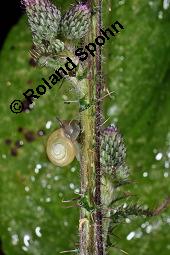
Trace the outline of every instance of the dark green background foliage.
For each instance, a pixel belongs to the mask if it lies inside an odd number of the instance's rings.
[[[13,28],[7,39],[0,56],[1,116],[0,141],[0,176],[1,180],[0,193],[0,233],[3,249],[6,255],[17,255],[28,254],[35,255],[58,254],[63,250],[73,249],[78,239],[78,208],[63,208],[62,199],[68,199],[74,197],[74,192],[79,186],[79,166],[76,161],[66,168],[58,168],[52,165],[47,159],[45,151],[45,145],[47,137],[57,126],[55,116],[65,119],[78,118],[78,109],[73,105],[64,105],[64,99],[74,100],[75,96],[68,83],[64,83],[62,87],[56,86],[45,95],[35,102],[34,109],[28,113],[24,113],[16,115],[10,112],[9,105],[15,98],[20,99],[23,92],[29,88],[36,88],[40,83],[42,77],[47,77],[52,71],[39,68],[33,68],[29,63],[29,50],[31,46],[31,36],[25,17]],[[170,50],[169,30],[170,24],[170,8],[164,10],[162,0],[152,1],[126,0],[116,1],[110,1],[104,1],[104,27],[108,27],[117,19],[125,28],[117,37],[108,41],[103,49],[105,56],[104,63],[106,84],[113,93],[112,99],[107,98],[105,102],[105,118],[111,117],[109,122],[116,122],[124,137],[128,155],[127,161],[131,171],[131,179],[136,181],[133,185],[124,187],[126,191],[132,191],[136,196],[135,200],[152,208],[159,204],[170,192],[169,184],[170,150],[170,74],[169,70]],[[110,250],[110,254],[122,254],[121,249],[132,255],[158,254],[165,255],[169,254],[170,246],[169,242],[170,224],[170,208],[160,216],[150,219],[128,219],[114,231],[116,235],[113,240],[117,247]],[[38,138],[32,143],[27,142],[22,134],[17,131],[19,127],[36,132],[41,129],[46,130],[46,135]],[[3,142],[8,138],[14,142],[21,139],[25,144],[18,152],[18,157],[11,156],[10,147]],[[70,5],[69,1],[56,1],[63,10]],[[47,130],[46,125],[51,120],[51,128]],[[41,169],[37,170],[37,164],[41,164]],[[39,232],[37,226],[41,228],[41,237]],[[108,12],[111,4],[112,11]]]

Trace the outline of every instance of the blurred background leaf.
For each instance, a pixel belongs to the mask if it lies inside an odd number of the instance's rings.
[[[76,105],[64,105],[64,100],[76,98],[68,83],[64,83],[61,87],[56,86],[36,101],[32,111],[16,115],[10,111],[9,106],[14,99],[20,99],[23,92],[30,88],[35,88],[41,84],[41,78],[46,77],[52,72],[43,68],[36,68],[31,65],[29,53],[31,46],[31,36],[25,16],[20,21],[11,31],[0,54],[1,117],[0,140],[0,173],[1,186],[0,191],[0,234],[3,252],[7,255],[19,255],[28,254],[35,255],[58,254],[63,250],[74,249],[78,238],[78,208],[72,208],[66,209],[61,201],[75,196],[74,192],[79,190],[79,165],[75,162],[67,168],[58,168],[52,165],[47,159],[45,151],[45,145],[47,137],[57,126],[55,116],[65,119],[78,118],[78,110]],[[125,187],[125,191],[129,190],[136,194],[139,201],[145,205],[153,208],[161,202],[170,192],[169,182],[170,154],[170,85],[169,65],[170,57],[170,41],[169,37],[170,17],[169,1],[147,1],[125,0],[117,1],[109,0],[104,2],[104,27],[107,28],[117,20],[126,28],[118,35],[107,42],[103,49],[105,60],[104,66],[106,83],[110,91],[114,91],[112,99],[106,98],[104,109],[106,118],[110,117],[109,122],[116,122],[123,136],[127,147],[128,157],[128,163],[132,174],[131,178],[137,182],[129,187]],[[168,255],[170,248],[169,240],[170,224],[169,208],[163,215],[152,219],[137,219],[133,222],[129,219],[122,225],[117,228],[115,233],[120,239],[114,237],[113,242],[117,243],[117,248],[111,249],[109,254],[122,254],[121,249],[132,255],[154,254]],[[55,1],[63,10],[69,7],[71,1]],[[19,140],[22,145],[15,157],[15,142],[18,146]],[[39,136],[39,131],[43,131],[44,136]],[[31,134],[32,142],[28,136],[28,130]],[[17,131],[24,127],[24,133]]]

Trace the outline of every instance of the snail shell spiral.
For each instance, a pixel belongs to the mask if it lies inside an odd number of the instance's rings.
[[[61,128],[52,133],[49,137],[47,143],[47,147],[46,152],[47,150],[47,155],[50,161],[54,164],[61,167],[70,164],[74,159],[76,155],[76,142],[73,141],[66,136],[63,129]]]

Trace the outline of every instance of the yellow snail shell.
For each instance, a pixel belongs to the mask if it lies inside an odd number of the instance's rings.
[[[47,149],[46,149],[49,160],[54,164],[61,167],[70,164],[74,159],[76,155],[77,151],[76,145],[76,141],[71,140],[70,138],[66,136],[64,131],[63,128],[60,128],[52,133],[49,137],[47,143]]]

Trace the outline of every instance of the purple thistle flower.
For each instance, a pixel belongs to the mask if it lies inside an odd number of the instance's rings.
[[[77,6],[79,10],[84,11],[84,13],[89,13],[89,8],[87,4],[85,3],[80,3],[79,6]]]
[[[118,131],[117,127],[113,124],[111,124],[111,125],[104,129],[104,133],[108,135],[114,135],[112,134],[118,132]]]

